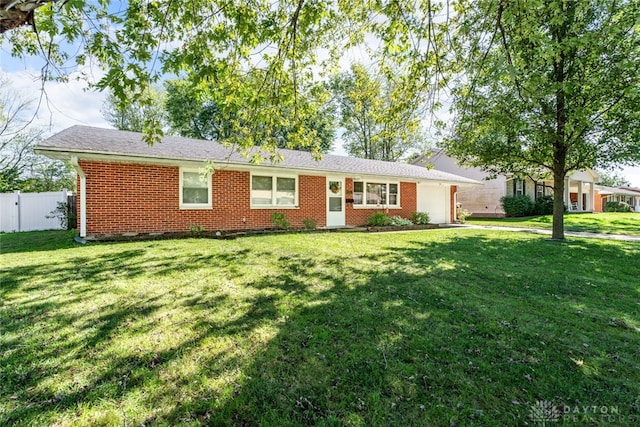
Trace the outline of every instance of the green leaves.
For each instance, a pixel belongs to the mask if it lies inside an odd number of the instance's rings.
[[[556,180],[562,180],[569,171],[626,162],[640,162],[640,116],[637,111],[640,100],[640,81],[637,74],[637,61],[640,56],[640,34],[632,28],[640,17],[640,1],[631,0],[624,2],[603,1],[599,2],[556,1],[552,2],[460,2],[456,21],[455,46],[465,74],[465,80],[455,89],[455,113],[454,136],[446,143],[449,153],[471,165],[480,167],[493,173],[538,174],[548,171],[553,173]],[[563,186],[555,187],[557,200],[562,198]],[[635,61],[635,68],[629,65],[629,60]]]
[[[388,80],[383,77],[376,77],[376,71],[371,72],[362,65],[353,63],[351,71],[336,75],[331,82],[331,88],[333,92],[337,110],[340,114],[340,123],[344,130],[342,137],[345,141],[345,149],[353,156],[379,160],[396,161],[409,155],[412,151],[419,151],[424,141],[420,125],[422,108],[420,99],[422,94],[415,90],[410,76],[396,75],[394,80]]]

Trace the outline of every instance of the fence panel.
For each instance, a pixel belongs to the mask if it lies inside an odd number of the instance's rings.
[[[16,193],[4,193],[0,195],[0,232],[8,232],[19,231],[19,195]]]
[[[59,202],[63,203],[67,202],[67,191],[62,191],[58,192],[30,193],[23,193],[1,194],[0,197],[1,232],[65,229],[60,223],[58,218],[48,218],[57,207]]]

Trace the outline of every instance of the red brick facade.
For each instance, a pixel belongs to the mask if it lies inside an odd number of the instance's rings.
[[[270,216],[275,212],[283,212],[293,227],[302,227],[304,218],[314,219],[318,227],[326,226],[326,178],[322,176],[298,175],[298,207],[286,209],[250,209],[250,171],[217,170],[212,177],[212,209],[180,209],[180,167],[168,166],[80,161],[79,164],[86,176],[86,231],[88,235],[102,235],[132,233],[173,232],[188,232],[192,226],[201,227],[206,231],[251,229],[274,227]],[[398,215],[409,219],[416,208],[416,183],[400,182],[401,209],[387,209],[389,216]],[[368,208],[354,208],[352,203],[346,203],[345,213],[347,225],[364,225],[371,213],[384,209]],[[352,198],[353,179],[346,179],[346,199]],[[80,211],[81,203],[78,199],[78,222],[81,218]],[[83,196],[77,185],[79,198]]]
[[[361,207],[354,208],[353,203],[346,203],[346,208],[345,212],[347,225],[357,226],[366,225],[368,219],[374,212],[381,211],[385,212],[390,216],[399,216],[410,219],[413,212],[417,211],[417,202],[416,183],[400,182],[400,201],[401,209],[391,208]],[[346,199],[353,199],[353,179],[347,177],[345,183]]]

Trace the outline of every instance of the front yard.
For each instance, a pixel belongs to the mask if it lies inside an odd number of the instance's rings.
[[[585,232],[611,234],[620,234],[636,236],[640,236],[640,213],[633,213],[606,213],[584,214],[565,214],[564,219],[565,231]],[[477,218],[471,217],[466,221],[471,224],[480,225],[543,229],[551,230],[552,226],[552,215],[544,215],[542,216],[519,218]]]
[[[354,425],[358,426],[419,425],[538,425],[545,402],[552,402],[556,409],[542,414],[570,425],[631,425],[640,419],[640,244],[577,238],[566,244],[552,243],[537,235],[484,230],[454,229],[392,234],[339,233],[256,236],[229,241],[197,239],[75,245],[67,232],[49,232],[0,235],[2,246],[0,284],[0,425],[270,425]]]

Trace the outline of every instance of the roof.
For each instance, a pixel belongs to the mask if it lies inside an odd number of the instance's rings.
[[[612,194],[630,196],[640,196],[638,192],[631,190],[620,188],[611,187],[600,185],[596,185],[595,187],[601,195],[610,195]]]
[[[75,156],[81,159],[97,155],[123,157],[133,161],[212,161],[216,164],[221,164],[253,166],[250,155],[260,151],[259,147],[252,149],[248,157],[231,148],[223,146],[217,142],[171,136],[163,137],[160,143],[149,145],[144,142],[140,133],[76,125],[62,131],[36,145],[36,152],[50,157],[67,159]],[[410,164],[364,159],[352,157],[326,154],[319,160],[315,160],[310,152],[283,149],[277,151],[284,157],[279,163],[267,165],[287,169],[307,171],[381,176],[443,182],[454,184],[482,184],[477,181],[452,174]]]

